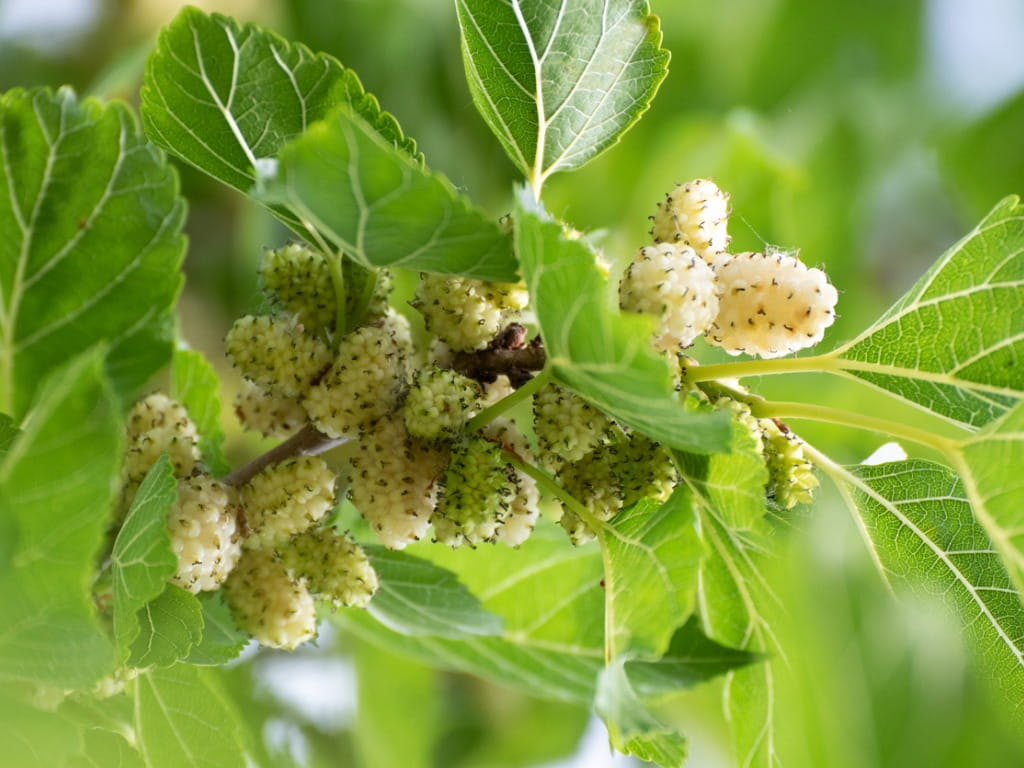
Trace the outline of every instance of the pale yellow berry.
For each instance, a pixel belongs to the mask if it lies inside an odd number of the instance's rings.
[[[471,351],[485,348],[502,329],[519,318],[519,312],[528,304],[528,296],[521,284],[488,282],[466,278],[449,277],[424,273],[421,277],[420,284],[412,304],[423,316],[428,330],[453,349],[459,351]]]
[[[629,265],[620,284],[620,306],[627,311],[650,315],[656,318],[658,323],[654,338],[654,346],[661,351],[675,351],[689,346],[710,327],[719,310],[715,273],[691,248],[670,243],[642,248],[634,261]]]
[[[296,578],[272,552],[264,550],[246,550],[225,584],[225,592],[228,604],[239,627],[248,632],[263,646],[291,650],[314,637],[316,633],[316,614],[314,600],[304,581]]]
[[[441,439],[453,439],[462,431],[480,392],[480,386],[474,381],[452,370],[430,365],[416,371],[405,400],[402,411],[407,431],[414,437],[430,440]]]
[[[368,522],[383,545],[392,549],[401,549],[424,536],[430,524],[430,517],[434,508],[438,481],[447,460],[446,451],[413,440],[407,433],[400,413],[377,420],[364,434],[360,448],[352,458],[352,473],[349,494],[354,505]]]
[[[453,445],[449,465],[444,472],[441,492],[432,519],[436,541],[453,547],[464,545],[475,546],[480,543],[494,541],[515,493],[514,482],[501,446],[478,435],[463,438]]]
[[[264,288],[286,311],[292,314],[310,331],[333,328],[335,322],[336,310],[336,298],[329,264],[322,254],[301,244],[291,244],[281,248],[269,251],[265,254],[260,272]]]
[[[764,436],[764,453],[769,475],[769,480],[766,489],[767,497],[784,509],[790,509],[799,504],[808,504],[812,502],[814,492],[819,485],[812,462],[805,456],[802,441],[794,434],[787,429],[782,429],[774,420],[768,419],[759,420]]]
[[[535,393],[533,401],[534,429],[537,439],[541,462],[548,468],[555,469],[565,463],[579,460],[593,448],[605,440],[612,423],[602,412],[571,391],[556,384],[548,383]]]
[[[513,467],[511,475],[515,490],[496,535],[497,541],[512,547],[518,547],[530,536],[540,515],[540,496],[536,481],[532,477]],[[481,431],[481,435],[500,445],[504,451],[510,452],[523,462],[530,463],[534,460],[527,441],[512,422],[503,418],[498,418],[486,425]]]
[[[177,501],[167,511],[167,522],[172,548],[178,560],[177,572],[169,581],[195,593],[216,589],[226,580],[241,554],[238,517],[239,509],[232,489],[204,474],[179,481],[177,487]]]
[[[249,315],[236,320],[225,339],[227,353],[244,376],[269,391],[289,397],[301,396],[331,362],[331,351],[323,341],[305,332],[302,325],[282,316],[255,316]]]
[[[258,432],[265,437],[287,438],[309,421],[307,415],[299,399],[286,397],[267,392],[251,381],[245,380],[241,389],[235,399],[235,413],[245,429]]]
[[[335,607],[365,607],[379,587],[378,577],[364,550],[349,537],[327,528],[318,528],[295,536],[279,549],[282,559],[295,575],[306,580],[312,592],[328,600]]]
[[[299,456],[273,464],[254,476],[241,490],[249,531],[245,547],[256,548],[272,546],[308,529],[333,508],[336,476],[323,459],[311,456]]]
[[[687,183],[678,185],[666,196],[666,200],[657,204],[658,211],[653,218],[652,235],[655,243],[672,243],[690,247],[709,265],[713,265],[725,252],[730,241],[727,231],[729,208],[729,197],[710,180],[698,179]]]
[[[835,318],[834,308],[838,298],[837,292],[820,269],[810,269],[796,258],[781,252],[769,253],[740,253],[716,270],[719,290],[719,311],[713,325],[706,333],[707,340],[734,355],[742,353],[767,358],[783,356],[818,343]]]
[[[139,401],[134,405],[128,417],[124,480],[129,483],[139,484],[163,452],[168,453],[175,477],[186,477],[192,472],[199,457],[197,429],[182,405],[161,393],[154,393]]]

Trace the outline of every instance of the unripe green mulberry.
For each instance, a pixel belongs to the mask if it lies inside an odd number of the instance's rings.
[[[615,467],[616,478],[622,490],[624,508],[631,506],[642,499],[651,498],[658,502],[665,502],[672,493],[679,479],[678,473],[670,450],[639,433],[633,432],[625,443],[620,443],[620,458]]]
[[[259,432],[265,437],[287,438],[308,421],[307,413],[297,398],[290,398],[266,392],[253,382],[245,380],[241,389],[235,399],[235,413],[245,429]]]
[[[656,348],[663,351],[674,351],[689,346],[710,327],[719,310],[715,273],[691,248],[670,243],[641,248],[639,254],[628,267],[620,284],[620,306],[625,310],[654,316],[659,321],[653,342]]]
[[[314,380],[331,362],[331,351],[325,343],[304,331],[302,326],[283,316],[255,316],[249,315],[236,320],[225,339],[228,355],[244,376],[268,391],[288,397],[300,396],[308,389]]]
[[[505,283],[493,283],[467,278],[449,277],[423,273],[415,298],[411,303],[423,316],[428,330],[452,348],[459,351],[469,351],[486,348],[499,331],[518,318],[520,310],[526,306],[529,298],[521,284]]]
[[[344,337],[339,344],[333,365],[318,384],[310,389],[302,403],[317,429],[334,438],[357,435],[364,427],[397,409],[405,384],[405,367],[406,353],[403,339],[398,339],[392,326],[367,325]]]
[[[291,244],[279,249],[268,251],[264,257],[260,272],[265,290],[289,313],[293,314],[309,331],[334,328],[336,313],[336,299],[329,265],[325,257],[319,252],[300,244]]]
[[[496,540],[508,546],[518,547],[530,536],[539,517],[540,494],[535,479],[510,466],[515,491],[509,503],[508,509],[497,532]],[[510,420],[499,418],[486,425],[481,431],[482,436],[496,443],[505,451],[510,451],[524,462],[532,462],[532,455],[527,441]]]
[[[172,549],[178,558],[177,573],[169,580],[193,593],[216,589],[225,581],[239,559],[242,550],[239,541],[238,507],[232,497],[232,490],[208,476],[202,475],[178,481],[177,487],[178,501],[167,511],[167,527],[170,533]]]
[[[465,544],[471,546],[495,540],[499,527],[508,511],[515,489],[506,459],[500,446],[482,437],[473,436],[464,438],[452,446],[450,462],[443,475],[443,487],[432,519],[436,541],[455,547]]]
[[[379,419],[364,435],[360,449],[352,457],[352,474],[349,491],[352,502],[371,526],[382,544],[390,549],[401,549],[424,536],[429,527],[436,496],[436,485],[447,459],[445,451],[413,440],[407,434],[400,413]]]
[[[719,281],[719,312],[712,327],[705,333],[708,340],[733,355],[742,353],[767,358],[779,357],[813,345],[822,339],[825,329],[834,323],[838,294],[821,270],[808,268],[795,257],[780,253],[740,253],[715,270]]]
[[[712,182],[704,179],[698,179],[688,183],[677,185],[672,192],[668,193],[665,201],[657,204],[658,212],[652,217],[653,225],[651,232],[655,243],[672,243],[691,247],[711,267],[725,252],[730,241],[727,231],[729,208],[729,197]]]
[[[799,504],[810,504],[813,499],[813,493],[820,483],[814,473],[814,465],[804,456],[803,443],[795,434],[783,429],[772,419],[760,419],[765,438],[764,453],[769,475],[769,480],[766,489],[767,498],[774,500],[783,509],[790,509]]]
[[[289,537],[307,530],[333,508],[336,476],[320,457],[299,456],[271,465],[252,478],[241,490],[249,531],[245,546],[253,548],[269,547],[286,541]]]
[[[624,453],[625,449],[622,444],[615,442],[599,446],[577,461],[565,465],[559,472],[557,477],[563,488],[599,520],[608,520],[625,506],[625,494],[618,476],[619,466],[626,457]]]
[[[331,529],[320,528],[308,531],[293,538],[281,550],[282,559],[295,575],[306,580],[311,591],[327,599],[336,607],[365,607],[370,601],[378,587],[378,578],[364,550],[347,536],[339,534]]]
[[[180,478],[190,475],[199,457],[197,429],[182,405],[161,393],[154,393],[136,403],[129,414],[127,428],[127,444],[123,478],[130,483],[140,483],[163,452],[168,453],[175,476]]]
[[[228,604],[239,627],[248,632],[262,645],[290,650],[313,638],[316,633],[316,616],[314,600],[303,580],[297,579],[272,552],[264,550],[246,550],[224,585]]]
[[[453,439],[462,431],[481,390],[477,383],[453,370],[431,365],[417,370],[403,406],[403,415],[407,431],[414,437],[428,440],[443,439]]]
[[[731,397],[720,397],[714,401],[713,408],[730,412],[734,418],[749,435],[755,452],[764,453],[764,420],[758,419],[752,415],[749,405]]]
[[[611,426],[610,420],[599,410],[571,391],[553,383],[548,383],[536,392],[533,399],[534,429],[543,465],[554,470],[565,462],[573,462],[583,458],[592,448],[604,441]]]

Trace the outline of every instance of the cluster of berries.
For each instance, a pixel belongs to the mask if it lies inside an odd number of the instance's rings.
[[[655,245],[643,247],[627,269],[620,283],[620,305],[625,310],[654,316],[658,323],[653,345],[668,353],[690,346],[698,336],[734,355],[742,353],[768,358],[790,354],[818,343],[834,320],[838,293],[820,269],[806,267],[795,255],[779,251],[728,253],[728,196],[711,181],[701,179],[678,185],[658,206],[651,231]]]
[[[349,538],[319,524],[334,504],[335,475],[321,458],[293,457],[269,466],[238,488],[214,478],[204,467],[198,448],[198,431],[181,404],[158,392],[136,403],[129,416],[121,508],[126,513],[143,479],[162,453],[169,456],[177,481],[177,498],[167,512],[166,524],[179,565],[170,582],[195,593],[223,588],[238,625],[266,646],[291,649],[316,634],[315,595],[335,606],[365,606],[377,588],[377,576],[362,549]]]

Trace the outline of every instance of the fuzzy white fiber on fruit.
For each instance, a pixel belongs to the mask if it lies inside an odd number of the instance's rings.
[[[391,549],[401,549],[426,535],[436,498],[437,483],[447,459],[446,451],[414,440],[407,434],[401,414],[394,414],[376,421],[364,434],[360,450],[353,455],[349,495],[354,505],[368,522],[383,545]]]
[[[305,332],[302,325],[287,317],[267,315],[247,315],[236,320],[225,339],[227,354],[244,376],[269,391],[288,397],[303,395],[320,372],[331,363],[331,351],[323,341]]]
[[[290,650],[313,638],[316,633],[316,614],[314,600],[304,581],[298,578],[271,552],[264,550],[246,550],[224,586],[228,604],[239,628],[250,633],[261,645]]]
[[[652,217],[653,223],[651,233],[655,243],[672,243],[690,247],[711,266],[725,253],[730,241],[727,230],[729,210],[729,196],[710,181],[702,178],[676,186],[666,197],[666,201],[657,203],[657,213]]]
[[[734,355],[742,353],[765,358],[779,357],[814,345],[822,339],[826,328],[833,324],[838,293],[820,269],[809,268],[793,256],[781,252],[765,253],[747,253],[736,255],[716,270],[719,289],[719,312],[706,336],[709,341]]]
[[[209,476],[200,475],[177,482],[177,502],[168,509],[166,522],[170,535],[172,548],[178,559],[177,572],[169,581],[194,593],[216,589],[225,581],[239,559],[242,550],[239,541],[238,507],[232,496],[233,491]]]
[[[318,429],[333,438],[358,435],[362,428],[397,409],[405,383],[406,339],[399,334],[407,328],[396,321],[387,324],[364,326],[344,337],[339,344],[332,366],[319,383],[310,389],[303,401],[303,406]]]
[[[473,279],[442,276],[424,273],[421,277],[413,305],[423,316],[428,330],[453,349],[459,351],[470,351],[485,348],[497,333],[519,317],[519,312],[528,304],[528,295],[522,285],[511,283],[492,283]]]
[[[322,458],[310,456],[299,456],[276,463],[261,471],[242,487],[241,491],[250,532],[245,542],[246,547],[256,548],[272,546],[308,529],[334,507],[335,475]]]
[[[661,351],[676,351],[689,346],[710,327],[719,310],[715,273],[697,254],[691,247],[667,243],[641,248],[637,256],[627,269],[620,284],[619,291],[621,308],[627,311],[651,315],[657,318],[658,325],[654,338],[654,346]]]

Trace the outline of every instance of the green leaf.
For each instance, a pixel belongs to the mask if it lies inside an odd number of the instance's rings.
[[[69,763],[70,768],[145,768],[140,755],[121,734],[96,728],[92,728],[84,732],[84,754]]]
[[[918,283],[869,330],[836,352],[841,369],[869,383],[956,422],[979,427],[998,419],[1024,397],[1024,212],[1016,196],[1003,199],[976,228],[946,252]]]
[[[1020,473],[1008,469],[1024,467],[1024,404],[1019,404],[1004,417],[981,432],[962,442],[957,467],[964,483],[964,487],[974,513],[1001,554],[1018,586],[1024,590],[1024,480]]]
[[[1018,719],[1024,710],[1024,604],[985,532],[973,516],[963,482],[948,467],[921,459],[895,463],[844,468],[844,478],[852,489],[856,508],[883,570],[889,580],[904,589],[939,597],[961,617],[966,636],[986,663],[994,683],[1003,690]]]
[[[685,738],[674,729],[655,716],[639,698],[625,669],[625,657],[619,657],[603,670],[599,679],[595,701],[595,710],[607,726],[612,745],[621,752],[634,755],[644,760],[652,761],[665,768],[682,768],[687,752]]]
[[[221,476],[231,470],[223,454],[222,447],[224,434],[220,421],[219,378],[210,363],[198,351],[177,348],[173,356],[170,396],[184,405],[200,436],[199,445],[203,459],[215,476]]]
[[[40,768],[65,765],[66,760],[82,749],[82,730],[60,714],[37,709],[9,695],[0,687],[0,741],[3,745],[2,764],[7,768]]]
[[[428,561],[406,554],[375,546],[366,548],[379,579],[379,588],[367,609],[377,621],[404,634],[456,638],[466,635],[494,635],[501,633],[501,621],[499,617],[483,609],[478,599],[460,582],[455,574]]]
[[[0,465],[0,515],[11,527],[10,557],[0,577],[0,679],[18,679],[66,688],[84,688],[96,682],[113,664],[113,649],[97,622],[90,589],[95,571],[95,560],[112,507],[122,448],[122,425],[118,413],[119,407],[103,371],[103,349],[93,349],[47,377],[19,435]]]
[[[113,613],[114,635],[120,650],[125,658],[130,647],[139,634],[138,612],[148,603],[158,597],[164,590],[168,579],[175,574],[178,564],[177,557],[171,549],[170,535],[166,526],[167,509],[177,500],[175,477],[168,456],[164,453],[149,471],[134,498],[123,525],[116,538],[111,556],[111,572],[114,594]]]
[[[366,267],[396,267],[496,281],[517,281],[516,264],[508,235],[458,193],[445,178],[426,169],[384,140],[363,118],[346,107],[340,107],[280,150],[277,168],[262,179],[257,196],[265,202],[286,206],[354,260]]]
[[[201,606],[196,596],[179,586],[168,584],[159,596],[141,608],[138,614],[139,634],[131,648],[130,665],[141,668],[155,666],[166,667],[188,657],[193,647],[201,641],[204,627]]]
[[[135,700],[135,726],[139,747],[148,768],[242,768],[247,764],[242,750],[243,736],[237,713],[208,670],[188,665],[179,664],[167,669],[155,669],[140,677],[137,682]]]
[[[237,658],[250,638],[248,634],[238,629],[229,608],[224,599],[222,589],[217,591],[201,593],[198,597],[202,613],[203,628],[201,641],[193,647],[187,658],[188,663],[199,665],[220,665]]]
[[[733,439],[733,452],[725,454],[702,455],[682,452],[676,452],[678,466],[691,487],[711,505],[728,527],[736,529],[752,529],[767,511],[765,490],[769,477],[764,457],[749,429],[734,419],[732,423]]]
[[[742,532],[729,528],[716,507],[701,498],[700,519],[709,554],[702,566],[698,590],[698,606],[702,625],[708,636],[718,643],[755,654],[775,654],[780,652],[769,616],[779,609],[779,601],[762,573],[761,561],[765,548],[765,538],[759,530]],[[769,660],[729,672],[726,679],[725,705],[732,732],[732,740],[739,765],[772,767],[779,764],[776,739],[777,724],[776,682],[773,662]]]
[[[606,612],[610,619],[605,621],[612,633],[611,645],[616,655],[660,657],[665,651],[675,631],[693,611],[699,566],[704,550],[696,524],[692,495],[681,486],[663,505],[646,498],[618,515],[599,532],[607,552],[607,563],[605,575]]]
[[[648,2],[635,0],[562,0],[526,0],[510,3],[495,3],[484,0],[457,0],[464,66],[474,103],[514,163],[538,191],[550,174],[579,167],[613,144],[645,112],[667,72],[669,53],[660,47],[662,37],[658,18],[649,14]]]
[[[217,179],[248,195],[256,181],[257,163],[277,156],[280,147],[342,103],[361,115],[384,141],[398,148],[415,162],[420,161],[413,141],[404,136],[393,116],[381,110],[375,98],[364,90],[356,75],[330,56],[318,54],[253,25],[240,25],[232,19],[218,14],[209,15],[187,6],[162,30],[156,48],[147,63],[141,95],[141,113],[146,132],[154,142]],[[298,231],[305,232],[293,211],[277,208],[273,213]]]
[[[724,452],[730,448],[730,430],[728,414],[698,410],[695,405],[677,397],[667,361],[655,353],[649,341],[653,329],[648,318],[620,313],[613,290],[595,262],[595,256],[581,240],[567,240],[559,224],[547,218],[531,198],[528,189],[518,191],[515,218],[515,244],[544,341],[549,366],[557,379],[618,420],[667,446],[696,453]]]
[[[657,662],[632,659],[625,662],[625,668],[634,691],[641,698],[647,700],[677,693],[682,690],[748,665],[760,659],[756,654],[722,645],[707,637],[700,628],[698,619],[692,616],[673,636],[666,652]]]
[[[171,351],[170,312],[183,280],[178,270],[186,244],[180,232],[185,213],[176,178],[161,152],[148,145],[129,109],[123,104],[102,105],[90,99],[80,103],[71,90],[15,90],[0,96],[0,409],[20,419],[39,381],[56,365],[103,340],[110,345],[106,368],[118,393],[126,400],[168,360]]]
[[[19,432],[13,418],[6,414],[0,412],[0,460],[1,462],[17,436]]]

